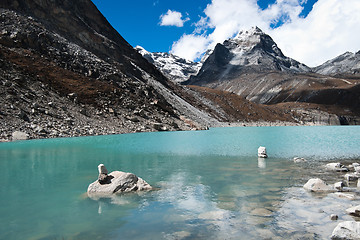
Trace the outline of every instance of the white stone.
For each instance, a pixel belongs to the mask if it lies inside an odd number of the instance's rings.
[[[354,166],[354,169],[356,173],[360,173],[360,166]]]
[[[360,222],[350,221],[346,221],[344,222],[340,222],[335,228],[332,233],[331,238],[332,240],[349,239],[360,239]]]
[[[135,192],[142,191],[151,190],[152,188],[147,182],[133,174],[119,171],[114,171],[108,174],[109,179],[109,183],[102,184],[97,180],[88,186],[87,193],[89,197],[96,197],[107,196],[120,193],[127,192]]]
[[[357,186],[359,189],[360,187],[360,179],[358,179]]]
[[[108,174],[108,170],[106,168],[104,164],[99,164],[98,166],[98,170],[99,174]]]
[[[346,213],[352,215],[360,217],[360,205],[359,205],[357,206],[356,206],[346,209]]]
[[[339,171],[348,171],[348,168],[347,168],[340,163],[328,163],[327,165],[326,163],[326,167],[328,170]]]
[[[265,158],[267,158],[268,157],[266,152],[266,148],[261,146],[258,148],[258,157]]]
[[[335,169],[340,167],[341,165],[341,163],[337,162],[339,163],[330,163],[326,164],[326,167],[330,169]]]
[[[307,180],[309,181],[302,187],[305,189],[314,192],[327,192],[334,191],[333,187],[329,185],[322,180],[318,178],[314,179]]]
[[[22,140],[27,140],[29,136],[28,135],[27,133],[19,131],[16,131],[12,133],[12,139],[13,141]]]
[[[360,164],[358,163],[352,163],[352,165],[355,169],[355,167],[360,167]]]
[[[334,184],[334,188],[339,191],[342,191],[344,186],[343,182],[338,182]]]

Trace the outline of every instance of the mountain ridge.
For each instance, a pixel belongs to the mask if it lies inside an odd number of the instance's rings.
[[[180,83],[187,80],[191,75],[196,75],[198,72],[202,64],[200,62],[196,62],[190,61],[167,52],[147,52],[144,48],[140,46],[136,46],[135,49],[146,59],[151,63],[155,65],[166,77],[172,81]]]
[[[115,31],[90,0],[69,1],[16,0],[14,1],[5,0],[0,2],[0,134],[0,141],[15,140],[19,131],[27,138],[69,137],[76,136],[138,132],[205,129],[210,126],[214,127],[227,126],[231,123],[236,126],[258,121],[268,124],[278,121],[285,121],[289,124],[323,124],[358,123],[357,117],[348,108],[326,107],[315,102],[309,105],[293,103],[293,105],[275,103],[286,99],[307,97],[311,100],[325,92],[311,93],[303,96],[300,91],[295,91],[290,96],[285,93],[292,90],[288,87],[277,92],[279,81],[269,86],[275,94],[265,88],[263,92],[256,90],[264,86],[250,86],[252,93],[245,97],[232,94],[229,90],[237,86],[229,81],[223,81],[229,84],[228,88],[214,90],[209,88],[185,87],[170,80],[131,46]],[[339,80],[332,78],[334,87],[347,86],[345,90],[351,93],[347,103],[358,97],[356,87],[349,88],[358,80]],[[264,77],[281,77],[285,82],[289,82],[287,78],[298,75],[291,71],[279,76],[279,71],[269,72],[259,77],[259,73],[255,71],[254,80],[259,81]],[[212,61],[219,50],[209,51],[209,56],[204,62]],[[344,101],[341,91],[336,101]],[[288,105],[297,110],[291,113],[288,109]],[[345,116],[346,121],[339,122],[340,116]],[[258,103],[265,102],[273,106],[265,106]],[[230,50],[220,45],[219,49]],[[220,63],[225,59],[216,58]],[[254,69],[249,68],[248,74]],[[354,104],[348,107],[358,107]],[[322,86],[317,83],[320,90]]]
[[[111,26],[91,1],[83,0],[74,2],[67,0],[63,1],[18,0],[14,1],[1,1],[0,6],[1,29],[0,34],[1,59],[0,96],[1,105],[0,110],[0,139],[11,139],[15,130],[26,132],[29,138],[75,136],[163,130],[185,130],[205,128],[209,121],[217,121],[205,113],[189,104],[186,93],[178,86],[174,84],[130,46]]]
[[[355,53],[350,52],[346,52],[334,58],[329,60],[322,64],[314,68],[313,67],[314,72],[325,75],[347,74],[351,74],[353,75],[360,74],[360,51],[359,51]]]

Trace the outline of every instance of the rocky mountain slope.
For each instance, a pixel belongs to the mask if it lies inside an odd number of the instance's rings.
[[[34,0],[2,0],[0,6],[0,141],[30,138],[64,137],[90,135],[153,131],[204,129],[210,126],[226,126],[231,123],[237,125],[258,121],[266,123],[284,121],[290,124],[340,124],[340,114],[351,114],[351,107],[358,107],[356,100],[349,108],[327,107],[317,103],[295,106],[284,103],[265,106],[226,91],[195,87],[189,88],[180,86],[166,77],[152,64],[130,46],[119,33],[115,31],[90,0],[54,0],[50,1]],[[269,49],[269,39],[265,37],[267,44],[258,43],[250,50],[255,52],[246,69],[278,69],[263,75],[267,77],[282,71],[288,77],[295,73],[304,71],[305,66],[283,56],[281,52],[274,46]],[[334,102],[349,102],[358,97],[357,79],[348,80],[333,78],[332,83],[336,92],[341,85],[349,97],[345,99],[341,90]],[[312,94],[307,93],[303,95],[298,89],[290,94],[280,94],[268,96],[264,101],[268,103],[284,101],[290,97],[300,99]],[[226,47],[209,53],[208,64],[222,59],[213,56]],[[270,52],[263,60],[257,48],[263,45]],[[185,62],[174,56],[169,55],[173,60],[172,64],[178,67]],[[262,97],[270,92],[255,92],[255,87],[252,95]],[[343,123],[356,123],[357,119],[347,117]],[[314,102],[324,91],[312,95]],[[240,37],[235,42],[239,45],[246,45]],[[325,79],[315,86],[320,90]],[[254,68],[251,64],[255,58],[258,66]],[[318,76],[309,76],[310,81]],[[166,56],[159,54],[159,59]],[[270,59],[278,61],[277,65]],[[229,42],[228,48],[234,44]],[[258,73],[253,79],[260,77]],[[230,50],[235,53],[237,49]]]
[[[356,53],[347,52],[333,59],[326,62],[319,66],[314,68],[313,71],[320,74],[326,75],[347,74],[355,74],[359,75],[360,73],[360,51]]]
[[[286,102],[300,102],[341,106],[352,114],[358,115],[360,93],[359,88],[360,79],[355,76],[349,78],[345,76],[332,76],[315,73],[308,67],[284,55],[271,38],[256,27],[248,31],[242,31],[233,39],[226,40],[223,44],[218,44],[215,48],[213,52],[204,63],[198,75],[192,77],[183,84],[195,85],[232,92],[249,100],[256,103],[269,104],[274,104]],[[345,65],[348,67],[357,66],[354,60],[352,66],[349,62],[357,57],[354,55],[347,55],[347,57],[343,57],[343,65],[342,69],[346,69]],[[325,66],[336,65],[334,62],[328,62],[327,65],[317,69],[319,72],[323,69],[329,69]]]
[[[217,84],[221,82],[228,81],[248,73],[259,73],[275,71],[288,73],[303,72],[307,72],[311,69],[305,65],[285,56],[277,46],[270,36],[261,31],[258,27],[254,27],[247,31],[240,31],[238,35],[235,38],[226,40],[221,44],[217,44],[212,53],[204,63],[197,76],[192,77],[184,84],[208,84],[210,83]]]
[[[146,51],[145,49],[140,46],[134,48],[146,59],[153,64],[169,79],[176,82],[183,82],[189,79],[191,75],[196,75],[203,64],[200,62],[195,62],[184,59],[172,54],[165,52],[154,52],[154,53]]]
[[[0,102],[0,139],[11,139],[13,131],[24,131],[30,138],[89,135],[142,131],[191,129],[204,127],[215,120],[205,112],[194,107],[185,100],[186,95],[179,86],[175,85],[165,77],[151,64],[132,48],[110,25],[90,0],[69,1],[6,0],[0,2],[0,64]]]

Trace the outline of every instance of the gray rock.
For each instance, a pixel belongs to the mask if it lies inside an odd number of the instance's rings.
[[[359,205],[357,206],[356,206],[346,209],[346,213],[351,215],[360,217],[360,205]]]
[[[127,173],[119,171],[114,171],[108,174],[109,181],[105,184],[101,184],[98,180],[92,183],[88,186],[87,193],[89,197],[95,196],[108,196],[113,194],[117,194],[125,192],[135,192],[142,191],[151,190],[152,188],[147,182],[142,179],[131,173]]]
[[[309,191],[316,192],[329,192],[334,191],[333,187],[329,185],[322,180],[318,178],[314,179],[307,180],[309,181],[302,187],[305,189]]]
[[[99,174],[108,174],[108,171],[104,164],[99,164],[98,166],[98,170]]]
[[[154,129],[160,131],[168,131],[168,128],[160,123],[154,123],[153,126]]]
[[[344,222],[340,222],[335,228],[332,233],[331,238],[332,240],[336,240],[355,239],[360,239],[360,222],[350,221],[346,221]]]
[[[27,122],[30,122],[30,120],[25,111],[21,110],[19,116],[19,118]]]
[[[354,173],[347,173],[349,174],[345,174],[344,177],[347,181],[355,181],[359,179],[360,177],[358,174]]]
[[[105,166],[104,164],[99,164],[98,167],[99,176],[98,177],[98,182],[101,184],[109,184],[111,181],[111,177],[108,176],[108,171]]]
[[[330,219],[334,221],[337,220],[338,220],[338,215],[334,214],[331,214]]]
[[[27,140],[29,136],[27,133],[20,131],[16,131],[12,133],[12,139],[13,141],[22,140]]]

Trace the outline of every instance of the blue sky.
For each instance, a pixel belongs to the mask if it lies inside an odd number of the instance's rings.
[[[93,0],[94,3],[117,31],[134,47],[139,45],[150,51],[170,52],[191,60],[198,59],[205,50],[214,47],[217,43],[235,35],[238,31],[247,29],[256,25],[273,38],[286,55],[311,66],[317,65],[346,51],[360,51],[360,35],[354,31],[360,32],[360,0],[354,0],[207,0],[184,0],[180,1],[168,0],[134,0],[130,1],[118,0]]]
[[[93,2],[112,25],[132,46],[140,45],[149,51],[166,52],[170,50],[173,42],[177,40],[185,33],[192,33],[193,29],[192,23],[198,20],[203,11],[210,2],[209,0],[183,0],[179,1],[169,0],[133,0],[129,1],[121,0],[93,0]],[[185,23],[184,27],[168,26],[160,26],[160,16],[170,10],[168,9],[180,12],[185,16],[183,17],[189,16],[192,20]]]

